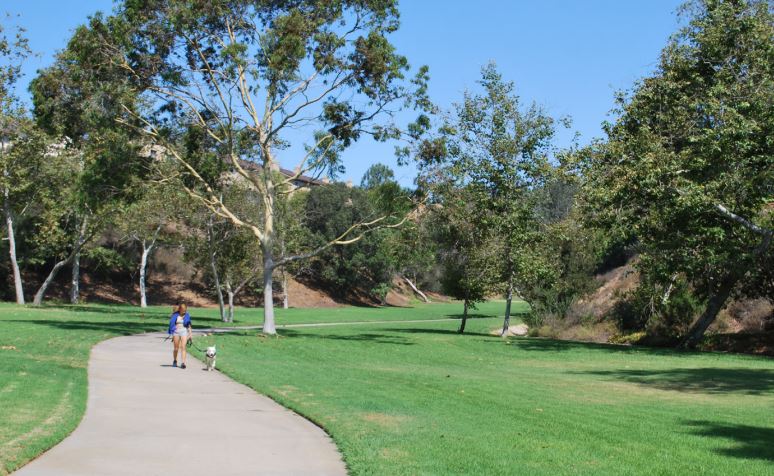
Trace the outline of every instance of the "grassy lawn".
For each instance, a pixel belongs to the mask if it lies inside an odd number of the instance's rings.
[[[128,306],[108,305],[25,307],[0,303],[0,475],[11,471],[61,440],[77,426],[85,410],[87,391],[87,364],[91,347],[98,342],[111,337],[166,329],[169,307],[155,307],[144,310]],[[447,319],[459,311],[460,305],[452,304],[417,305],[414,309],[383,308],[297,309],[277,310],[278,324],[374,320]],[[208,327],[221,325],[216,309],[191,309],[195,327]],[[262,309],[238,309],[235,325],[256,325],[262,321]],[[502,314],[502,303],[486,303],[479,312],[479,317]]]
[[[774,360],[732,355],[687,353],[530,339],[503,340],[486,334],[501,321],[482,317],[469,323],[472,335],[458,336],[454,322],[372,324],[365,326],[284,329],[278,339],[259,338],[255,332],[208,336],[205,341],[218,345],[218,365],[223,371],[322,425],[333,436],[353,474],[761,474],[774,474]]]
[[[200,347],[212,342],[218,345],[218,366],[228,374],[318,422],[333,435],[353,474],[774,474],[774,360],[732,355],[682,353],[531,339],[503,340],[486,334],[501,324],[502,302],[484,304],[468,326],[472,335],[456,335],[456,322],[448,320],[461,309],[457,304],[420,305],[410,309],[388,308],[291,309],[277,311],[278,324],[368,321],[396,321],[352,326],[285,328],[280,338],[262,338],[254,330],[196,338]],[[166,328],[168,308],[137,309],[125,306],[53,306],[39,309],[0,305],[0,473],[14,469],[63,438],[76,427],[85,409],[87,361],[90,347],[104,338]],[[218,326],[217,310],[192,310],[196,327]],[[239,310],[236,325],[260,324],[261,310]],[[399,322],[435,318],[429,323]]]

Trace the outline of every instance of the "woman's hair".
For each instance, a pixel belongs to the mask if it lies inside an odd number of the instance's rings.
[[[185,314],[187,310],[187,306],[185,303],[181,303],[177,308],[177,312],[181,315],[183,315]]]

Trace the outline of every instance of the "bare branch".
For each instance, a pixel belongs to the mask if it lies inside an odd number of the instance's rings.
[[[745,218],[733,213],[724,206],[720,204],[716,204],[715,207],[723,216],[735,222],[740,224],[749,230],[757,234],[765,236],[770,236],[774,234],[774,230],[764,228],[751,222]]]
[[[385,215],[368,222],[362,222],[354,224],[336,238],[307,253],[281,258],[275,262],[273,269],[275,269],[296,261],[307,259],[317,255],[327,249],[337,245],[347,245],[352,244],[360,240],[370,233],[378,230],[400,228],[417,210],[416,208],[405,215],[399,222],[390,224],[383,224],[382,222],[390,217],[390,215]],[[366,228],[353,238],[348,238],[352,233],[364,228]]]

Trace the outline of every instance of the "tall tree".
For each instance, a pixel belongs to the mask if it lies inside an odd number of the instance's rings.
[[[393,112],[412,102],[412,88],[424,95],[427,72],[422,68],[412,84],[405,80],[408,60],[397,53],[387,37],[399,27],[396,0],[305,0],[290,2],[259,2],[232,0],[197,2],[174,0],[166,2],[126,1],[118,5],[116,17],[92,20],[91,30],[106,33],[92,46],[105,60],[124,69],[145,99],[147,108],[126,106],[142,124],[143,132],[166,149],[166,154],[179,164],[190,194],[219,216],[251,231],[261,245],[263,261],[264,333],[276,333],[272,301],[274,268],[311,256],[329,247],[357,241],[362,231],[375,227],[396,225],[387,215],[362,223],[353,223],[343,234],[313,250],[293,256],[275,256],[277,194],[288,194],[294,180],[307,171],[320,168],[339,169],[339,153],[365,134],[379,140],[397,139],[402,131],[393,123]],[[191,127],[200,131],[212,142],[210,161],[222,162],[257,188],[263,202],[262,216],[240,216],[221,201],[200,157],[187,157],[175,137]],[[296,168],[292,176],[278,179],[274,172],[288,143],[300,139],[307,142],[306,151],[295,156]],[[423,120],[410,130],[412,136],[421,131]]]
[[[443,161],[447,170],[444,175],[459,186],[469,188],[468,196],[476,208],[476,226],[490,229],[501,253],[498,265],[499,280],[504,286],[506,301],[503,335],[507,335],[514,292],[529,301],[529,290],[536,288],[533,284],[551,279],[552,269],[549,257],[542,253],[540,243],[545,240],[543,224],[538,213],[538,195],[534,191],[543,186],[553,170],[549,160],[553,150],[551,142],[555,132],[554,120],[535,104],[524,107],[515,92],[514,84],[504,80],[493,63],[483,67],[480,83],[484,94],[465,93],[463,102],[456,105],[453,114],[449,115],[440,130],[445,150]]]
[[[751,286],[752,278],[766,276],[752,272],[770,257],[774,230],[771,204],[774,199],[774,75],[774,17],[770,2],[753,0],[699,0],[688,3],[682,11],[688,16],[688,24],[673,37],[663,51],[656,74],[639,82],[630,94],[620,96],[617,121],[607,127],[608,141],[591,159],[585,195],[600,222],[616,222],[638,240],[645,262],[657,264],[649,269],[666,290],[676,278],[686,279],[707,307],[684,336],[684,346],[695,346],[733,293],[746,287],[746,292],[761,295],[767,285]]]
[[[464,333],[467,321],[469,309],[475,309],[477,303],[483,302],[492,291],[496,289],[498,277],[496,272],[499,247],[492,239],[491,229],[477,225],[481,222],[475,202],[475,193],[471,187],[442,187],[437,196],[442,197],[443,206],[433,208],[429,220],[433,223],[434,239],[438,244],[439,260],[443,267],[443,273],[441,282],[444,293],[452,297],[463,301],[463,314],[458,330],[460,334]]]
[[[58,139],[58,143],[63,146],[49,155],[49,160],[61,162],[70,178],[68,188],[70,192],[66,202],[59,205],[67,207],[69,242],[35,297],[35,303],[40,305],[49,285],[64,266],[72,265],[70,298],[72,303],[78,302],[80,282],[80,259],[82,250],[120,207],[120,202],[134,197],[135,190],[128,185],[134,177],[145,175],[149,154],[141,154],[142,144],[130,130],[117,127],[117,119],[130,120],[125,114],[124,105],[135,103],[136,99],[123,71],[95,58],[91,47],[101,33],[82,27],[77,29],[66,49],[59,53],[54,64],[40,72],[30,85],[33,98],[35,117],[39,126]]]
[[[30,190],[32,177],[30,165],[36,163],[35,156],[41,152],[36,136],[29,123],[25,119],[25,113],[13,91],[20,76],[23,63],[31,52],[23,30],[18,28],[9,32],[7,27],[0,23],[0,161],[2,161],[2,178],[3,208],[16,300],[17,304],[24,304],[25,300],[20,268],[18,263],[14,221],[15,217],[14,203],[15,195],[24,194]]]

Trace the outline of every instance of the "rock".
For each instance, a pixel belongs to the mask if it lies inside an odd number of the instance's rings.
[[[523,323],[518,325],[514,325],[509,327],[508,336],[528,336],[529,327]],[[502,332],[502,328],[498,328],[491,331],[490,334],[493,335],[500,336]]]
[[[510,326],[509,328],[509,332],[511,335],[518,336],[526,336],[528,333],[529,329],[527,325],[523,324],[518,324],[520,325]]]

